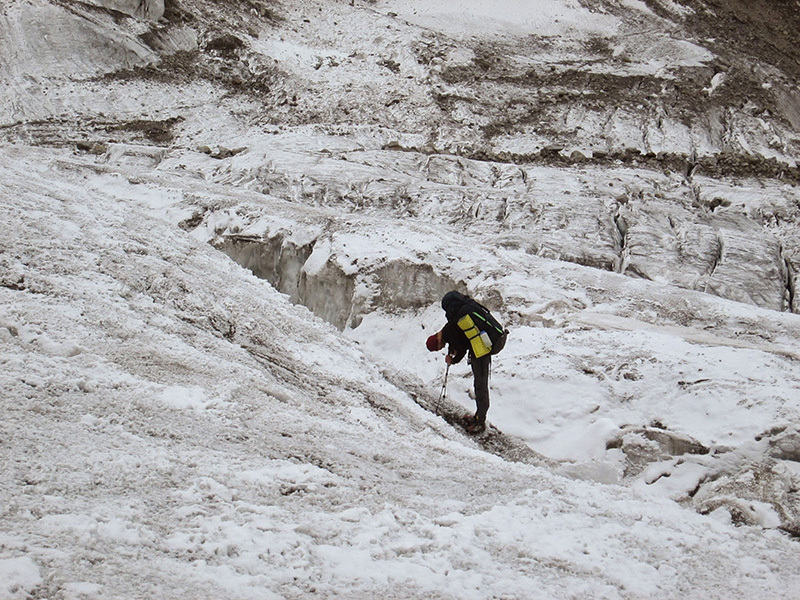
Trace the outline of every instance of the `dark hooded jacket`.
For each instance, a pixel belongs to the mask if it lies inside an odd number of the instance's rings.
[[[451,364],[456,364],[461,361],[468,351],[471,351],[469,341],[464,333],[456,323],[448,321],[442,329],[442,341],[448,345],[448,354],[452,355]]]

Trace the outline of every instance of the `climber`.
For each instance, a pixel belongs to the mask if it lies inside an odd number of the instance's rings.
[[[468,352],[468,360],[472,369],[476,408],[476,413],[465,418],[467,432],[479,433],[485,430],[486,416],[490,405],[489,388],[489,378],[491,363],[491,356],[498,353],[504,347],[508,332],[497,321],[487,309],[469,297],[452,290],[442,297],[442,305],[447,321],[442,329],[429,337],[426,342],[427,349],[432,352],[439,351],[447,347],[447,354],[444,359],[448,365],[459,363]]]

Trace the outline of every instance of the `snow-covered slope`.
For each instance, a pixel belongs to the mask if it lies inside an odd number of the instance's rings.
[[[745,11],[738,1],[720,7],[699,1],[467,2],[298,1],[166,2],[10,0],[0,13],[0,458],[5,466],[0,494],[0,598],[590,598],[795,598],[798,585],[800,324],[795,295],[798,207],[795,48],[779,36],[765,44],[763,28],[795,18],[792,7]],[[457,287],[487,303],[512,330],[508,347],[493,361],[491,422],[505,433],[470,439],[447,421],[473,408],[468,368],[453,367],[442,401],[443,357],[425,352],[424,339],[442,324],[441,294]],[[733,45],[721,34],[738,23],[750,32]]]
[[[65,153],[8,147],[2,151],[3,179],[2,379],[4,464],[2,558],[4,597],[99,597],[298,598],[308,596],[486,598],[618,597],[623,598],[722,595],[779,597],[798,585],[796,543],[779,534],[703,516],[647,491],[570,479],[542,467],[509,462],[482,451],[384,377],[382,370],[412,368],[411,359],[372,358],[327,325],[177,226],[183,199],[177,189],[156,188],[122,165],[113,170]],[[680,363],[694,371],[700,354],[737,357],[737,350],[658,347],[665,341],[674,346],[674,333],[635,333],[642,356],[608,374],[610,383],[592,385],[593,374],[574,377],[578,338],[595,354],[602,346],[598,332],[569,329],[554,338],[521,327],[495,373],[497,413],[518,410],[531,438],[560,428],[560,456],[586,443],[563,440],[576,429],[544,411],[583,413],[611,408],[600,388],[621,383],[630,372],[652,382],[662,377],[664,362]],[[757,371],[747,360],[763,361],[761,372],[773,380],[781,374],[781,359],[753,351],[738,356],[747,377]],[[396,352],[410,335],[361,327],[372,346]],[[731,372],[715,373],[711,364],[708,386],[720,391]],[[752,503],[766,526],[775,526],[773,508]],[[610,351],[584,360],[596,369],[612,358]],[[742,419],[729,414],[731,430],[747,438]],[[723,398],[707,410],[736,411]],[[530,353],[546,349],[550,357],[531,361]],[[598,418],[594,428],[613,429],[611,422]],[[527,410],[536,411],[543,422],[539,428]],[[456,382],[450,394],[461,393],[465,382]],[[628,413],[644,400],[630,398]],[[605,467],[585,464],[594,476]]]

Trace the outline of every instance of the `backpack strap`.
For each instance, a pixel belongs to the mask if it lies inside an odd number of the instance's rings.
[[[504,333],[504,329],[488,319],[483,315],[478,312],[474,312],[473,314],[485,324],[485,325],[494,329],[500,334]],[[476,304],[486,312],[487,315],[491,313],[482,305],[476,302]]]

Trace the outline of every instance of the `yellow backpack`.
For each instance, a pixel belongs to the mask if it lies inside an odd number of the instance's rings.
[[[473,320],[471,314],[467,314],[457,321],[459,327],[463,330],[470,343],[474,356],[477,358],[490,354],[492,349],[492,342],[488,334],[484,331],[480,331]]]

